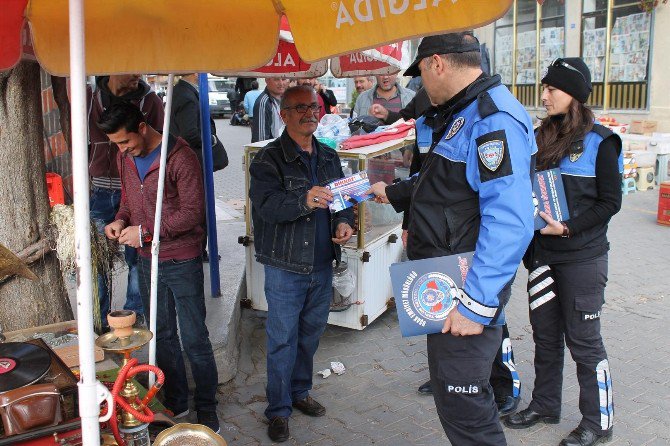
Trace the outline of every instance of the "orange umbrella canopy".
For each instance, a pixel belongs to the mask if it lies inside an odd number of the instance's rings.
[[[335,77],[353,77],[361,75],[386,74],[395,74],[402,68],[403,42],[399,42],[395,44],[379,46],[374,49],[351,53],[312,63],[305,62],[299,54],[286,16],[282,16],[279,35],[279,43],[276,54],[270,62],[251,71],[237,71],[229,73],[216,73],[225,76],[230,75],[234,76],[263,77],[283,76],[295,78],[310,78],[323,76],[329,68]]]
[[[280,20],[282,13],[288,17],[297,50],[304,61],[311,62],[416,37],[483,26],[503,16],[513,0],[189,0],[85,0],[85,23],[86,67],[88,74],[179,72],[224,72],[249,71],[267,64],[277,53]],[[3,12],[0,21],[0,43],[19,44],[16,27],[18,11],[22,11],[31,28],[36,56],[42,65],[53,74],[66,75],[69,71],[68,0],[30,0],[24,8],[27,0],[6,0],[14,6]],[[15,64],[16,50],[8,49],[0,53],[0,69],[5,69]]]

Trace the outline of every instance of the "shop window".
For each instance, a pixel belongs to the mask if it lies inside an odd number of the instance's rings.
[[[502,83],[511,88],[512,84],[513,68],[513,47],[514,43],[513,34],[513,7],[508,10],[507,14],[496,22],[494,48],[494,72],[500,75]]]
[[[648,96],[649,54],[652,20],[652,15],[641,11],[637,2],[616,0],[612,9],[612,24],[609,54],[609,70],[607,70],[607,0],[586,0],[584,4],[582,43],[581,55],[591,70],[594,90],[589,102],[590,106],[620,109],[646,109]],[[608,103],[605,105],[605,87],[608,92]]]
[[[540,77],[554,60],[558,58],[564,57],[565,41],[565,6],[562,2],[555,1],[544,3],[541,9],[540,46]]]
[[[536,13],[537,11],[536,0],[517,0],[517,35],[516,60],[516,85],[535,85],[536,81]]]
[[[563,3],[555,1],[545,2],[543,7],[538,5],[536,0],[516,0],[513,6],[504,17],[496,22],[495,29],[495,72],[501,75],[502,81],[514,92],[521,103],[526,106],[535,106],[539,104],[539,80],[546,67],[555,59],[564,55],[565,39],[565,7]],[[514,24],[514,7],[517,12],[517,20]],[[516,31],[516,39],[513,38]]]

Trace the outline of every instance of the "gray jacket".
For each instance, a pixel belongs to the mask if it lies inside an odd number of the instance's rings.
[[[357,98],[353,112],[353,116],[369,115],[369,109],[373,103],[374,93],[376,91],[377,85],[374,86],[374,87],[361,93]],[[399,91],[401,102],[401,108],[404,108],[412,99],[417,94],[413,91],[402,86],[398,83],[395,84]]]

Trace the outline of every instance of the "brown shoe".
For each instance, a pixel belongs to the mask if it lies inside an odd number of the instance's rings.
[[[303,413],[309,416],[315,417],[319,417],[325,415],[326,411],[325,407],[324,407],[310,396],[308,396],[301,401],[293,402],[293,406],[299,410]]]
[[[268,435],[271,440],[278,443],[281,442],[285,442],[289,437],[289,433],[288,418],[282,417],[277,416],[272,419],[268,427]]]

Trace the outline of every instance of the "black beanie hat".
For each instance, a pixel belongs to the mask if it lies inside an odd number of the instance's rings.
[[[586,102],[592,90],[591,77],[589,69],[581,58],[558,58],[549,66],[545,75],[542,79],[540,83],[549,85],[563,91],[582,103]]]

